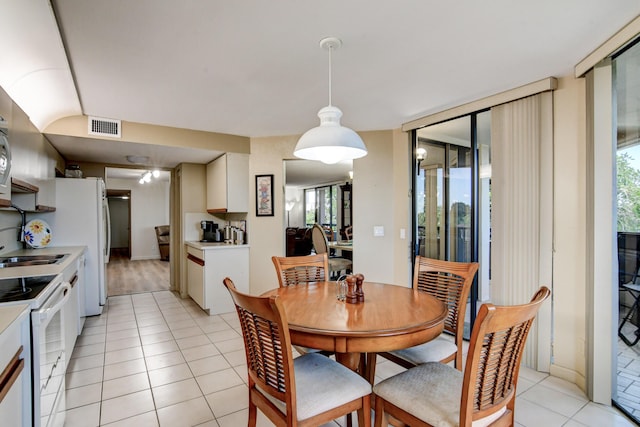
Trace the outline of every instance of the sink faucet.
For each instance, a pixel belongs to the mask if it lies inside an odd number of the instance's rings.
[[[21,223],[19,232],[18,241],[22,242],[23,249],[26,249],[26,242],[24,238],[24,232],[26,224],[26,212],[15,204],[11,204],[10,208],[11,207],[15,209],[20,213],[21,217]]]

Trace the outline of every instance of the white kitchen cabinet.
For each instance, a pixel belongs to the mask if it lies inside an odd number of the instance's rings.
[[[249,155],[240,153],[226,153],[208,164],[206,169],[207,173],[207,211],[212,214],[219,213],[243,213],[248,212],[249,198]]]
[[[199,247],[195,247],[187,243],[187,273],[188,293],[197,304],[211,315],[233,312],[235,307],[229,293],[223,284],[223,278],[230,277],[239,291],[249,293],[249,245],[204,244]],[[195,242],[195,246],[200,246]]]
[[[82,280],[84,266],[84,255],[81,255],[68,266],[63,272],[63,280],[71,283],[70,297],[62,310],[65,329],[65,344],[66,366],[69,366],[69,364],[77,338],[81,332],[84,321],[84,310],[80,310],[80,295],[85,293],[80,290],[83,285]]]
[[[4,427],[19,427],[31,425],[31,377],[30,340],[29,336],[30,326],[29,305],[0,307],[0,357],[0,371],[7,376],[0,381],[0,396],[4,396],[0,402],[0,424]]]
[[[204,267],[205,263],[203,251],[189,247],[187,247],[187,266],[188,292],[189,296],[199,305],[204,309],[205,305],[204,276]]]

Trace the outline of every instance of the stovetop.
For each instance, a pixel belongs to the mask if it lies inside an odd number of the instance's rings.
[[[56,276],[54,275],[49,275],[47,276],[42,276],[7,279],[0,279],[0,303],[34,300]]]

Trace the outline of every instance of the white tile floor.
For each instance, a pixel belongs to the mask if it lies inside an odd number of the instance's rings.
[[[67,373],[67,410],[65,427],[118,426],[204,426],[235,427],[247,425],[247,393],[243,344],[236,313],[208,317],[192,300],[182,300],[169,291],[111,297],[103,315],[87,319],[83,333],[78,339]],[[517,425],[525,427],[582,426],[630,426],[635,425],[614,409],[589,402],[576,385],[527,369],[521,369],[516,410]],[[377,366],[376,377],[378,381],[402,370],[396,364],[380,359]],[[273,425],[259,412],[258,426]],[[336,427],[346,425],[343,419],[329,425]]]

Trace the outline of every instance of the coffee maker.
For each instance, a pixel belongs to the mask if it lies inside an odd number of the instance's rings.
[[[218,231],[218,225],[213,221],[209,221],[203,220],[200,224],[203,231],[202,238],[201,242],[216,242],[220,241],[220,234]]]

